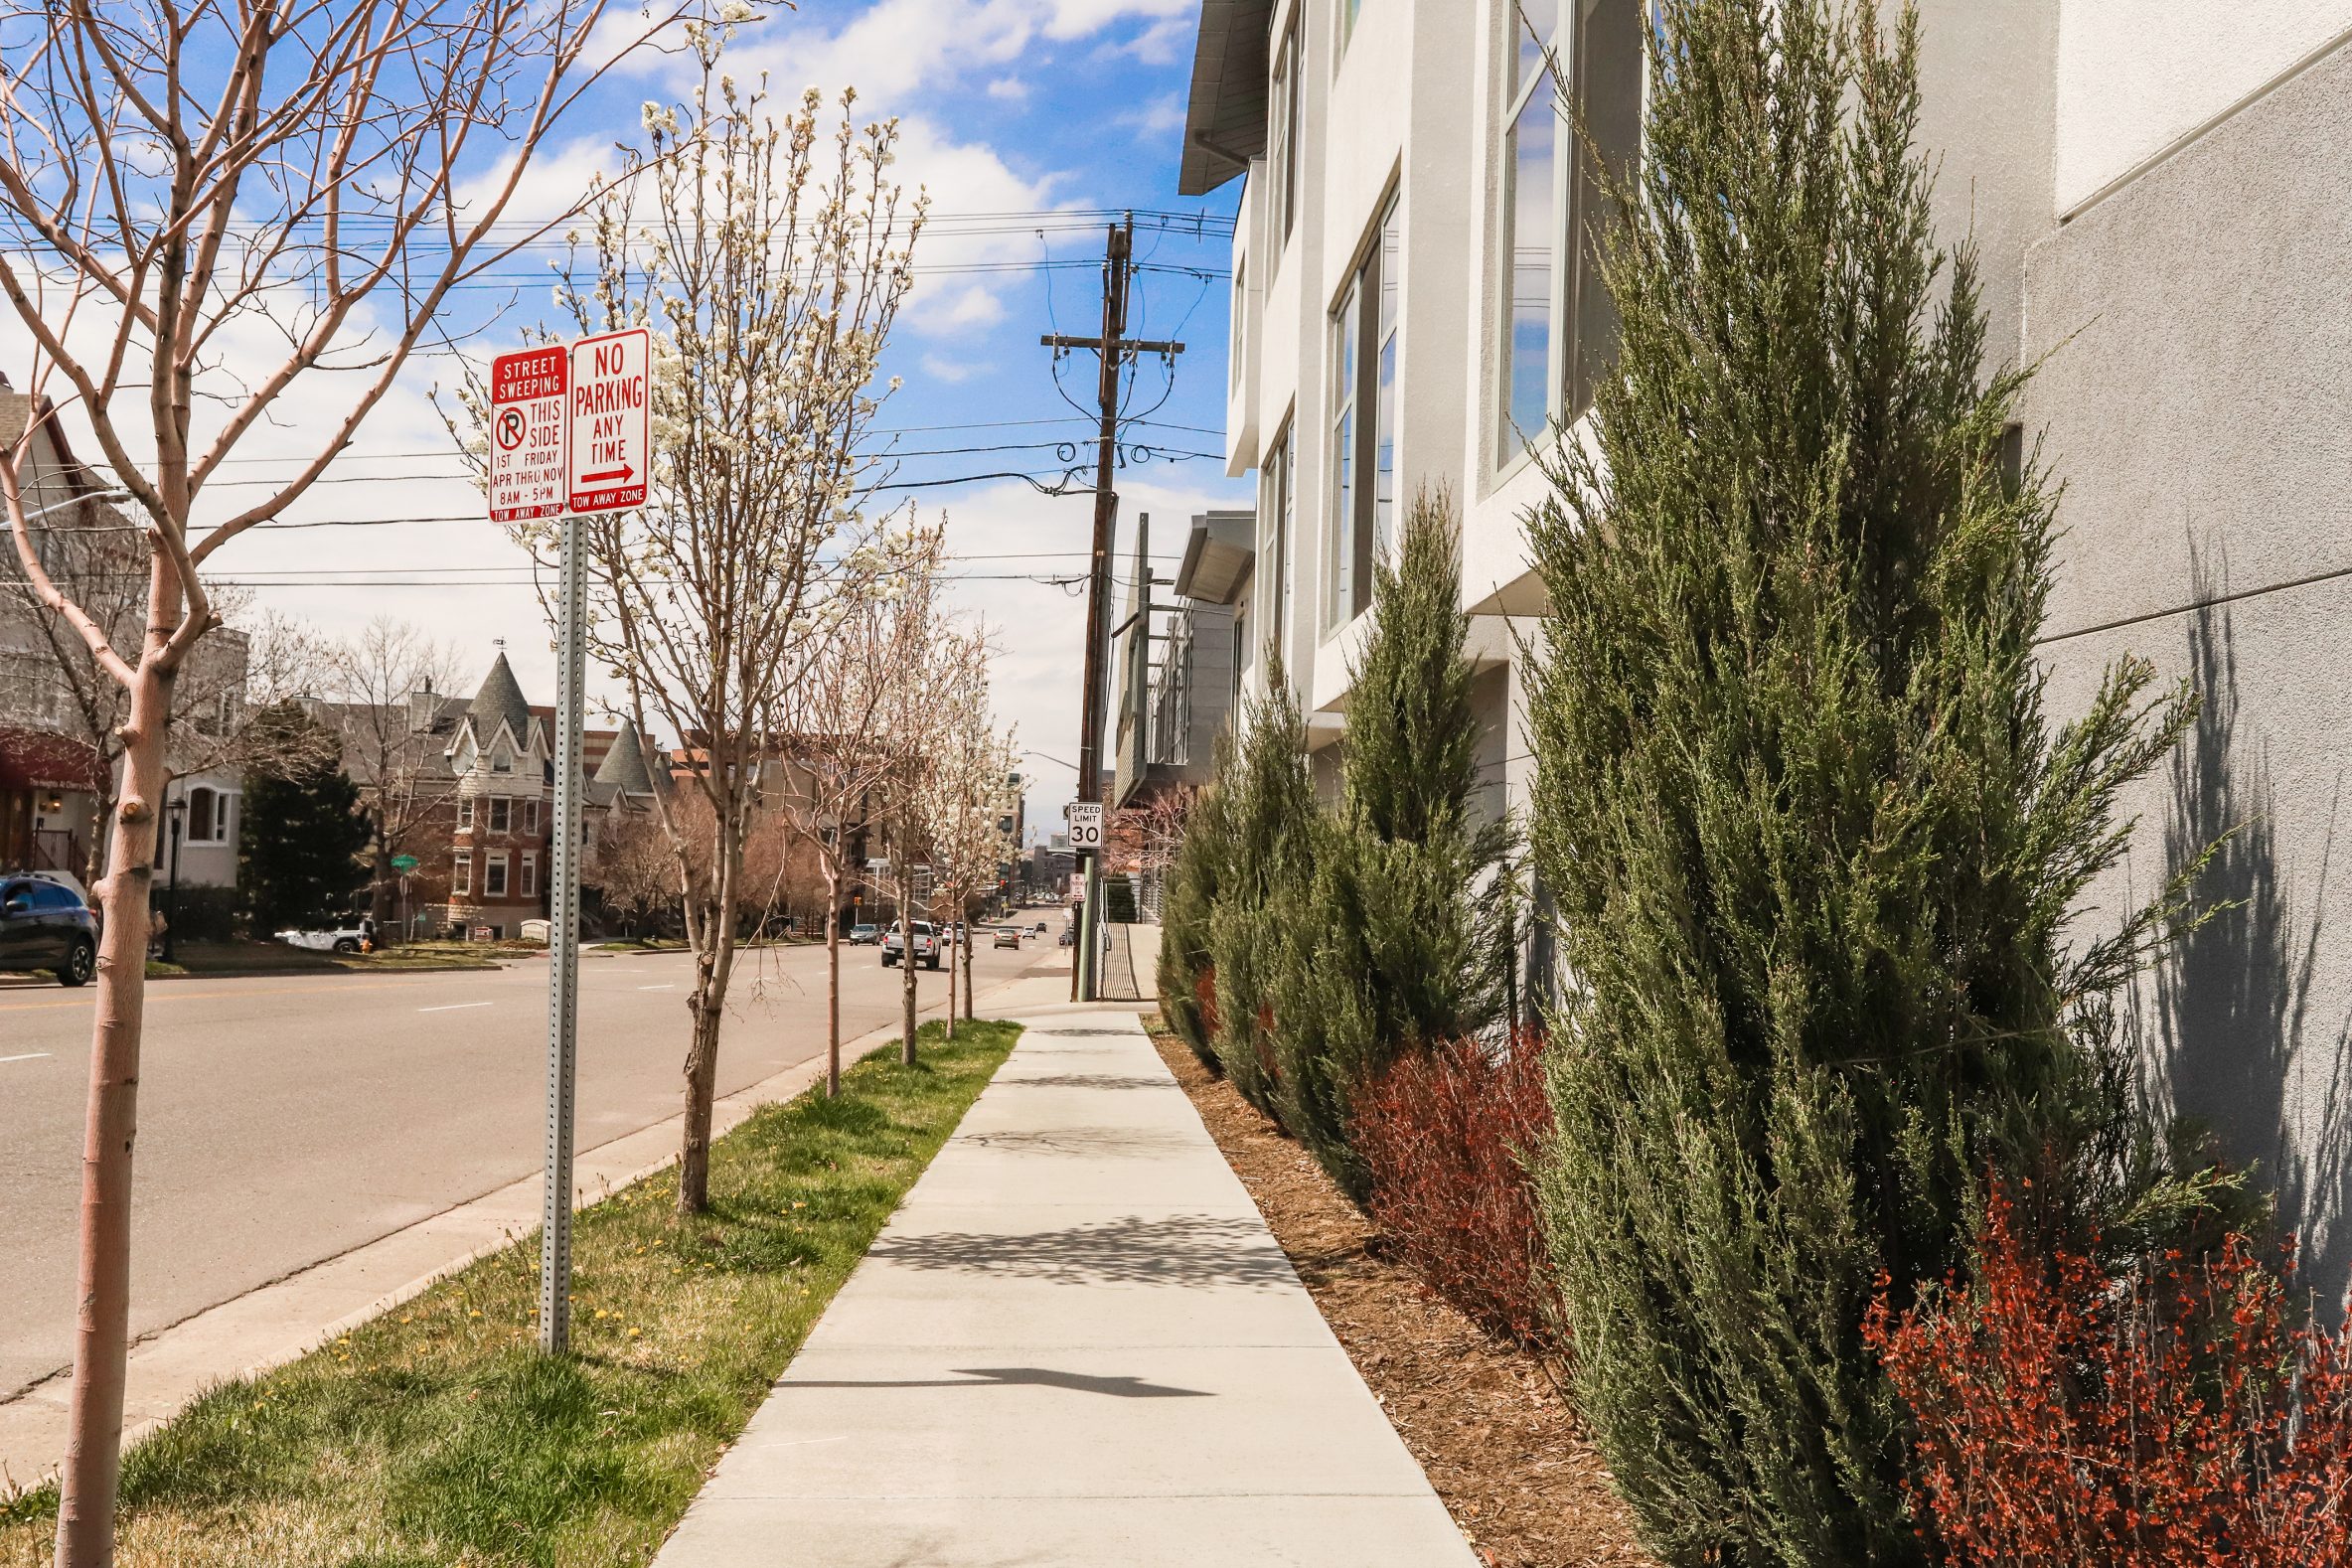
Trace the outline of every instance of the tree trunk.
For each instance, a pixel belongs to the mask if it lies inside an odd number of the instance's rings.
[[[958,980],[958,960],[959,946],[945,946],[945,952],[948,986],[945,1031],[945,1036],[950,1042],[956,1038]],[[948,936],[943,932],[941,940],[944,945]]]
[[[964,945],[961,953],[964,981],[962,999],[965,1019],[974,1019],[972,974],[973,944],[968,940]]]
[[[685,1066],[685,1101],[677,1202],[678,1214],[691,1217],[708,1208],[708,1165],[717,1047],[734,948],[734,925],[731,917],[732,877],[726,869],[722,864],[716,899],[697,910],[690,904],[689,935],[696,953],[697,979],[688,1004],[694,1027]]]
[[[827,904],[825,915],[828,955],[828,1048],[827,1093],[829,1098],[838,1098],[841,1090],[840,966],[840,938],[838,902],[840,879],[840,870],[829,862],[826,870]]]
[[[98,961],[80,1204],[75,1346],[66,1452],[61,1483],[57,1550],[57,1568],[102,1568],[112,1562],[126,1364],[132,1182],[149,912],[173,672],[154,668],[151,655],[137,669],[107,862],[112,871],[96,887],[103,923]]]
[[[911,1067],[917,1062],[917,984],[911,928],[912,880],[910,861],[900,876],[899,897],[899,922],[901,930],[902,1010],[902,1065]]]

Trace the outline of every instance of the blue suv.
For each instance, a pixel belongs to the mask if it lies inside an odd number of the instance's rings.
[[[97,920],[80,896],[65,884],[38,875],[0,874],[0,972],[50,970],[68,988],[85,985],[95,973],[97,949]]]

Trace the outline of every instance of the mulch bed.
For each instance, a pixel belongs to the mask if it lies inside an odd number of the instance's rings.
[[[1423,1290],[1408,1270],[1377,1255],[1378,1231],[1331,1182],[1307,1153],[1247,1104],[1229,1084],[1207,1073],[1180,1039],[1147,1017],[1154,1040],[1358,1369],[1462,1529],[1490,1568],[1653,1568],[1598,1455],[1586,1441],[1550,1367],[1473,1327],[1457,1310]]]

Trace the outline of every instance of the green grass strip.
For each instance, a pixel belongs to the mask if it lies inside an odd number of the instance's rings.
[[[710,1213],[688,1222],[674,1216],[672,1178],[659,1174],[580,1213],[575,1232],[574,1354],[553,1360],[536,1354],[537,1235],[484,1259],[379,1320],[269,1375],[213,1389],[126,1458],[120,1562],[125,1568],[301,1565],[305,1568],[425,1568],[425,1564],[602,1568],[646,1564],[896,1206],[1012,1048],[1019,1025],[963,1022],[949,1045],[937,1020],[922,1025],[922,1064],[903,1069],[889,1048],[850,1069],[839,1101],[814,1092],[760,1111],[713,1146]],[[0,1503],[0,1565],[48,1564],[57,1493],[46,1487]]]

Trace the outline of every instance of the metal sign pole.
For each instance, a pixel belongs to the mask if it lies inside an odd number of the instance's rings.
[[[555,743],[555,791],[550,894],[548,1088],[543,1245],[540,1304],[540,1341],[543,1351],[559,1354],[568,1348],[576,1063],[579,862],[581,846],[582,712],[584,678],[584,566],[579,515],[567,511],[561,522],[560,661]]]

